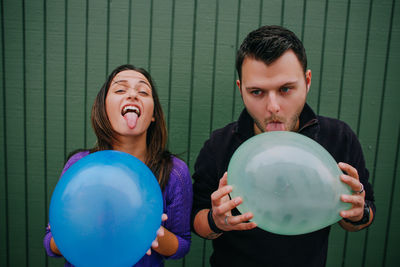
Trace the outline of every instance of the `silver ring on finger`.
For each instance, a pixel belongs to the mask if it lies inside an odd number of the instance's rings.
[[[228,217],[231,217],[228,215],[226,215],[224,219],[225,225],[229,226],[230,224],[228,222]]]
[[[356,194],[362,194],[360,193],[364,192],[364,187],[362,183],[360,183],[361,187],[362,188],[358,191],[355,191]]]

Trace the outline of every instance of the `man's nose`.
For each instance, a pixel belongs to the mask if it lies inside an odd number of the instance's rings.
[[[275,93],[271,93],[268,95],[267,102],[267,108],[268,112],[275,114],[278,113],[280,109],[279,100],[276,94]]]

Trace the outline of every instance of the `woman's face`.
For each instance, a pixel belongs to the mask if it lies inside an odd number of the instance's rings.
[[[110,85],[106,98],[106,113],[113,129],[119,136],[139,136],[147,133],[147,130],[151,122],[154,121],[154,104],[151,85],[144,75],[134,70],[126,70],[118,73],[113,79]]]

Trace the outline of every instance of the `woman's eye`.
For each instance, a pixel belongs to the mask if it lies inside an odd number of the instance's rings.
[[[149,94],[147,91],[141,90],[139,92],[141,95],[148,96]]]

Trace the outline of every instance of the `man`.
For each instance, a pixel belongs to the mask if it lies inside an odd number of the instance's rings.
[[[368,181],[369,174],[366,168],[360,144],[352,130],[344,123],[338,120],[315,115],[311,108],[305,102],[311,83],[311,71],[307,69],[307,59],[303,45],[293,32],[278,26],[264,26],[250,33],[243,42],[237,54],[236,67],[239,78],[237,83],[245,108],[237,121],[213,132],[209,140],[205,142],[195,164],[194,183],[194,199],[192,215],[193,230],[202,237],[213,240],[213,253],[210,260],[212,266],[325,266],[327,255],[329,227],[308,234],[289,236],[278,235],[262,230],[252,220],[253,214],[249,212],[242,214],[235,208],[243,202],[241,197],[230,199],[229,194],[233,188],[227,184],[226,171],[231,157],[236,149],[249,138],[260,133],[280,130],[297,132],[311,138],[320,144],[339,162],[338,166],[345,174],[340,177],[341,181],[349,185],[353,191],[353,195],[341,195],[341,201],[353,204],[352,208],[339,214],[343,219],[339,221],[340,226],[348,231],[357,231],[370,225],[374,217],[375,209],[372,187]]]

